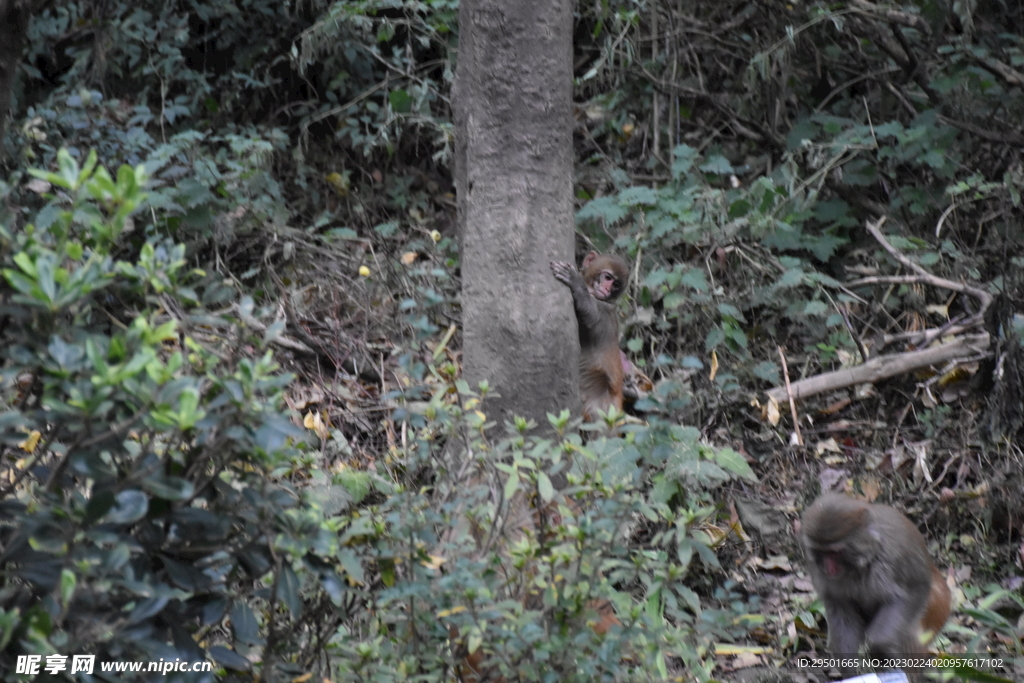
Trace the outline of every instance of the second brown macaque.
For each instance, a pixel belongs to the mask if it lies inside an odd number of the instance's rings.
[[[591,252],[585,257],[580,271],[567,262],[551,262],[550,266],[555,278],[567,286],[571,292],[578,324],[580,348],[580,395],[585,421],[595,421],[600,411],[606,411],[613,406],[620,412],[623,407],[624,362],[619,348],[618,317],[614,301],[621,293],[628,278],[629,268],[623,259],[614,255],[601,255]]]
[[[881,657],[923,654],[927,652],[926,644],[940,631],[950,612],[950,591],[941,573],[934,564],[928,552],[924,537],[907,517],[892,507],[870,503],[830,492],[818,498],[803,514],[800,533],[812,582],[825,607],[828,626],[827,649],[834,655],[856,655],[862,643],[866,643],[869,655]],[[845,676],[853,669],[842,669]]]

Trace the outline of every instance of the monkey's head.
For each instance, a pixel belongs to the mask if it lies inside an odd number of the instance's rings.
[[[614,255],[600,255],[592,251],[584,259],[581,272],[583,278],[591,294],[596,300],[609,302],[614,301],[621,293],[629,273],[629,268],[623,259]]]
[[[829,578],[836,578],[849,573],[859,573],[869,565],[877,553],[879,544],[878,530],[872,528],[870,504],[840,495],[826,494],[819,498],[803,515],[801,526],[802,541],[808,558]]]

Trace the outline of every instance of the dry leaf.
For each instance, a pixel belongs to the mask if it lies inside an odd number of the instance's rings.
[[[19,443],[18,447],[29,453],[33,453],[38,445],[41,438],[41,434],[39,431],[33,430],[26,439]]]
[[[26,183],[24,187],[29,190],[38,194],[42,194],[50,192],[52,188],[51,184],[44,180],[36,178]]]
[[[325,180],[330,184],[338,196],[343,197],[349,193],[350,185],[350,181],[346,174],[344,175],[338,172],[334,172],[326,176]]]
[[[821,457],[824,453],[829,452],[841,454],[842,450],[835,438],[830,438],[824,441],[820,441],[815,444],[815,452],[818,457]]]
[[[325,439],[329,437],[329,428],[323,423],[319,411],[308,411],[303,420],[304,426],[317,434],[321,439]]]

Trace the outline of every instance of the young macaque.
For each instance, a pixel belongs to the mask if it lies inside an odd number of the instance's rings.
[[[856,655],[862,642],[866,642],[868,651],[873,656],[913,655],[927,653],[925,645],[942,627],[950,613],[950,590],[928,553],[923,535],[905,515],[891,507],[869,503],[838,494],[824,494],[804,512],[801,525],[801,539],[813,584],[825,607],[828,626],[827,649],[835,655]]]
[[[585,421],[596,420],[599,411],[607,411],[612,405],[621,412],[623,405],[623,364],[618,344],[618,319],[614,301],[621,293],[630,271],[624,260],[615,255],[601,255],[591,251],[585,258],[580,272],[567,262],[551,262],[550,267],[556,279],[568,286],[572,295],[578,323],[580,347],[580,394]]]

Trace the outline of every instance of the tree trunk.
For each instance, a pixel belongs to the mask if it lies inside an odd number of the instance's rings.
[[[17,70],[23,51],[31,9],[27,0],[0,0],[0,157],[3,156],[2,143],[5,133],[12,96],[12,92]]]
[[[501,421],[516,414],[536,420],[543,430],[547,426],[546,413],[568,407],[578,413],[578,342],[575,316],[568,290],[553,278],[548,265],[551,260],[573,261],[574,233],[572,194],[572,12],[569,0],[463,0],[459,13],[459,45],[453,103],[457,139],[455,169],[461,249],[465,376],[472,386],[485,378],[501,396],[485,404],[489,418]]]

